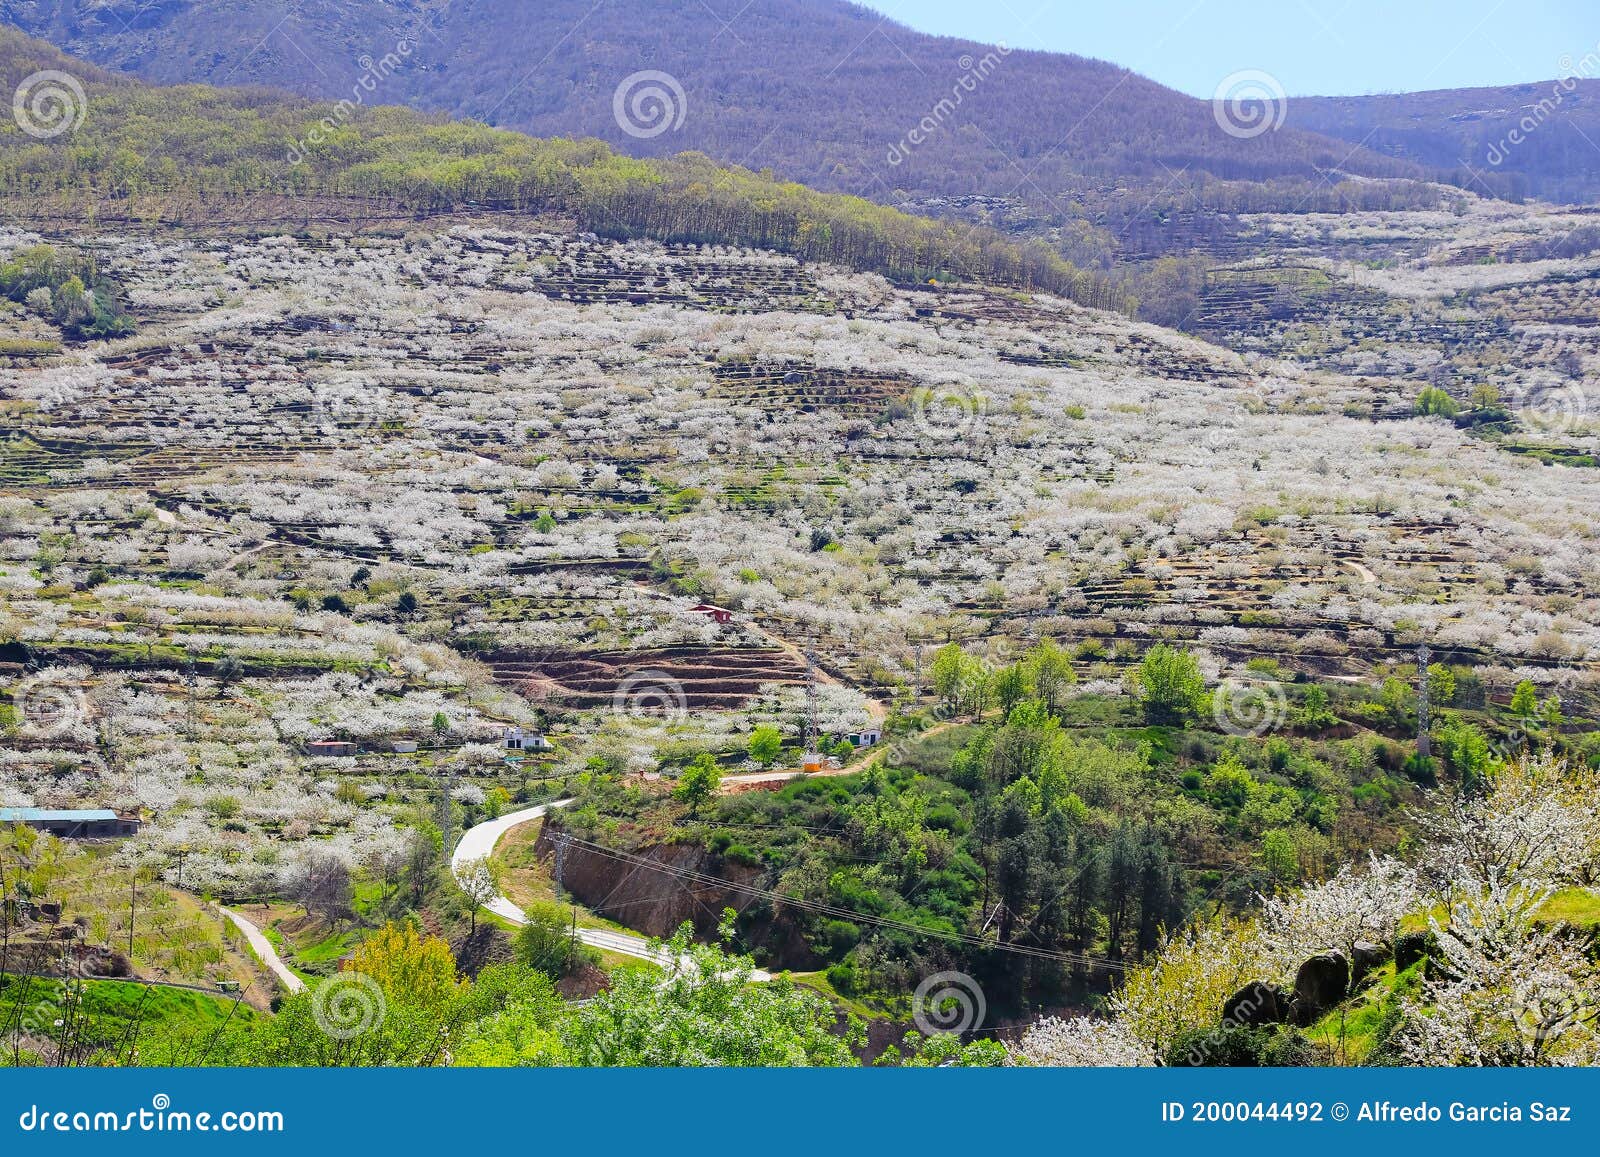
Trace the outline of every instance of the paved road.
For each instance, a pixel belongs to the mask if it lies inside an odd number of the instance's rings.
[[[279,956],[271,943],[256,925],[238,912],[219,905],[219,911],[233,923],[244,935],[251,948],[262,962],[266,964],[288,991],[299,992],[305,989],[305,982],[291,970]]]
[[[490,856],[500,839],[513,828],[542,817],[549,809],[567,806],[572,800],[566,799],[513,812],[476,826],[465,832],[451,856],[451,870],[459,879],[467,864]],[[614,931],[580,926],[577,931],[580,941],[600,949],[665,965],[670,960],[665,953],[651,949],[646,938]],[[498,894],[483,907],[511,922],[519,925],[525,922],[525,913],[507,897]],[[751,979],[758,981],[771,980],[771,974],[755,969]]]
[[[511,812],[473,827],[464,833],[451,857],[451,870],[459,881],[466,864],[476,860],[488,859],[501,838],[513,828],[543,817],[549,809],[564,807],[571,803],[571,798]],[[519,925],[525,922],[525,912],[503,895],[498,895],[483,906],[493,913]]]

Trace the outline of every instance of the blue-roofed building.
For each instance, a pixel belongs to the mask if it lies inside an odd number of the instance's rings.
[[[22,824],[61,838],[95,839],[100,838],[121,838],[135,835],[140,831],[141,821],[135,814],[120,814],[109,809],[84,809],[56,810],[27,807],[0,807],[0,825]]]

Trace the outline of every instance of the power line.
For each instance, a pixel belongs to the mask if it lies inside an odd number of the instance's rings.
[[[689,869],[661,863],[635,854],[608,848],[588,840],[573,836],[573,842],[601,855],[620,862],[756,898],[774,900],[805,911],[910,934],[940,938],[980,949],[995,950],[1056,961],[1124,970],[1126,965],[1106,958],[1080,953],[1051,950],[1013,943],[1005,944],[958,931],[948,931],[854,911],[818,901],[805,900],[760,887],[712,876]]]

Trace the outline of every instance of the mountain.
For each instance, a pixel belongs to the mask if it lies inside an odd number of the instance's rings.
[[[0,17],[87,59],[162,83],[271,84],[308,96],[360,103],[401,103],[541,135],[596,136],[634,155],[661,156],[688,150],[809,184],[891,203],[977,196],[1005,198],[1050,221],[1066,221],[1124,202],[1145,205],[1149,191],[1196,191],[1224,182],[1252,182],[1249,207],[1298,206],[1329,192],[1324,176],[1421,177],[1423,166],[1289,126],[1251,136],[1225,131],[1211,106],[1114,65],[1070,55],[1020,51],[925,35],[837,0],[337,0],[0,0]]]
[[[401,107],[352,108],[290,96],[268,89],[148,85],[71,59],[49,45],[0,26],[0,89],[16,92],[17,117],[0,122],[0,191],[6,216],[19,220],[163,220],[170,224],[214,223],[221,216],[253,228],[428,216],[457,212],[542,218],[610,237],[696,244],[759,247],[914,281],[955,277],[1050,290],[1089,305],[1128,308],[1121,289],[1073,267],[1045,245],[910,215],[861,198],[827,194],[689,154],[645,160],[621,156],[599,141],[543,140],[470,122],[454,122]]]
[[[1512,86],[1352,97],[1296,98],[1288,102],[1285,120],[1289,125],[1362,143],[1369,150],[1451,173],[1453,182],[1481,193],[1517,198],[1532,196],[1559,202],[1582,202],[1600,196],[1600,80],[1571,78]]]

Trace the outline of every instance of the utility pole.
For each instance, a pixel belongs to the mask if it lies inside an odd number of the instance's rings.
[[[1418,756],[1425,759],[1431,758],[1430,715],[1430,707],[1428,667],[1432,652],[1425,642],[1419,646],[1417,653],[1418,681]]]
[[[185,680],[187,688],[186,727],[187,737],[192,741],[197,737],[196,716],[197,680],[196,665],[192,654],[186,654],[185,663]]]
[[[561,831],[556,838],[556,851],[554,881],[557,900],[564,893],[564,875],[567,852],[572,837],[567,831]]]
[[[803,730],[803,770],[820,770],[821,765],[815,662],[815,657],[811,647],[806,647],[805,656],[807,665],[806,674],[806,717]]]
[[[440,766],[440,773],[438,816],[438,822],[442,839],[442,852],[446,865],[451,858],[453,826],[453,770],[447,766]]]
[[[137,897],[137,867],[130,867],[130,909],[127,944],[130,967],[132,967],[134,944],[136,903]]]

